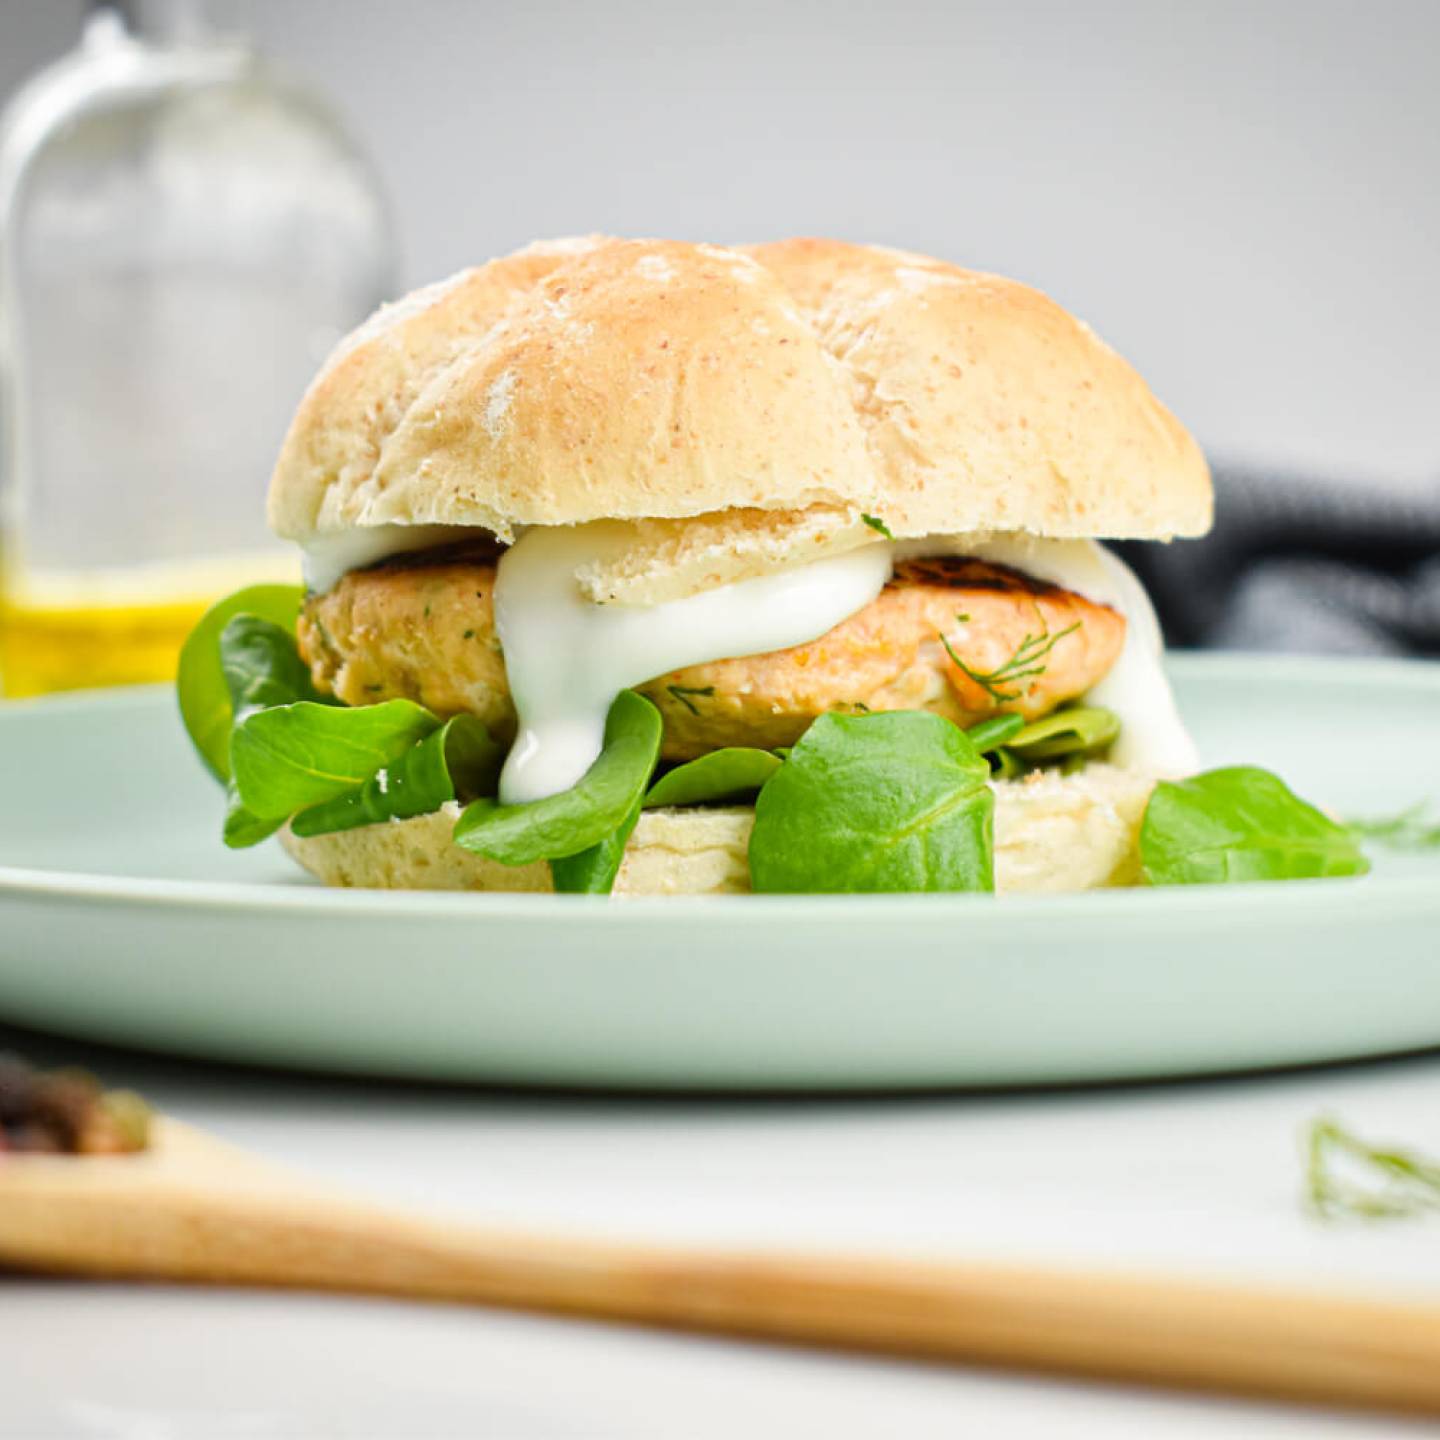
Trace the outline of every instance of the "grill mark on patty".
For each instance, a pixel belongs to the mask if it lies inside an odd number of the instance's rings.
[[[434,569],[449,565],[470,564],[481,566],[494,566],[507,547],[487,532],[480,531],[474,536],[422,550],[403,552],[388,556],[348,573],[359,574]]]
[[[914,584],[1041,596],[1061,594],[1063,588],[1007,566],[966,556],[945,555],[906,559],[896,563],[889,585]]]

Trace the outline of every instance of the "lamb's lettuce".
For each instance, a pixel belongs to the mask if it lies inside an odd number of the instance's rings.
[[[457,843],[511,864],[551,859],[556,889],[597,893],[610,891],[658,756],[661,725],[658,710],[633,692],[622,693],[609,712],[604,751],[576,788],[534,805],[501,806],[494,799],[502,754],[480,720],[465,715],[446,722],[406,699],[349,708],[317,693],[296,647],[293,628],[301,593],[290,587],[253,587],[212,608],[185,645],[179,684],[182,713],[200,756],[227,788],[226,843],[236,847],[258,844],[288,822],[301,837],[431,813],[453,799],[472,801],[457,829]]]
[[[1000,712],[968,728],[965,733],[977,751],[983,754],[995,753],[1008,741],[1025,728],[1025,722],[1022,716],[1012,712]]]
[[[1025,726],[1005,742],[1008,748],[1027,763],[1056,760],[1074,755],[1095,755],[1107,749],[1119,735],[1122,722],[1113,711],[1098,707],[1075,706],[1059,709]]]
[[[211,606],[187,638],[180,652],[177,679],[177,698],[186,729],[200,757],[213,774],[222,781],[230,778],[229,749],[234,713],[231,694],[222,664],[220,646],[221,634],[235,617],[244,615],[274,624],[292,637],[304,591],[297,585],[271,585],[248,586]]]
[[[281,828],[285,817],[264,819],[252,813],[243,805],[233,778],[226,785],[226,810],[221,837],[228,848],[247,848],[263,842]]]
[[[593,845],[573,856],[552,858],[549,862],[554,890],[559,893],[610,894],[618,875],[628,841],[640,816],[641,804],[637,801],[619,827]]]
[[[974,726],[967,731],[977,749],[989,755],[997,779],[1016,779],[1037,767],[1058,765],[1067,770],[1079,767],[1093,759],[1101,758],[1119,735],[1121,723],[1116,713],[1100,707],[1068,706],[1028,723],[1012,712],[1002,712]]]
[[[439,728],[439,720],[426,709],[407,700],[395,699],[371,706],[348,708],[303,701],[254,711],[236,726],[231,740],[231,761],[237,792],[246,809],[261,819],[287,818],[298,811],[348,794],[391,765]]]
[[[457,716],[406,750],[394,762],[379,769],[360,785],[297,813],[290,824],[294,835],[306,837],[429,814],[462,795],[482,795],[494,791],[503,754],[483,723],[473,716]]]
[[[220,674],[227,698],[231,738],[235,726],[266,707],[321,700],[295,644],[293,634],[284,625],[247,612],[231,616],[220,631],[217,644]],[[261,817],[246,807],[232,770],[229,743],[223,751],[226,769],[227,809],[223,830],[224,843],[231,848],[247,848],[265,840],[283,825],[285,816]]]
[[[258,844],[291,820],[297,834],[310,835],[428,813],[453,800],[493,791],[502,753],[478,719],[462,716],[445,724],[424,708],[403,699],[351,709],[317,693],[295,643],[292,627],[300,593],[292,587],[253,587],[212,608],[183,648],[179,683],[182,713],[198,753],[226,785],[225,843],[235,849]],[[254,603],[268,610],[269,616],[242,607]]]
[[[672,769],[655,781],[644,797],[644,808],[679,807],[718,803],[737,803],[752,798],[781,765],[781,757],[771,751],[745,747],[727,747],[709,753]]]
[[[658,757],[663,722],[655,705],[632,691],[623,691],[612,704],[607,719],[602,753],[573,788],[531,803],[507,805],[491,798],[480,798],[467,807],[454,829],[454,840],[462,847],[509,865],[573,857],[613,835],[640,804]]]
[[[1237,766],[1209,771],[1182,781],[1159,783],[1149,801],[1141,828],[1140,849],[1144,877],[1152,885],[1281,880],[1362,875],[1370,866],[1352,832],[1294,794],[1276,775],[1257,767]]]
[[[221,668],[230,705],[232,725],[241,725],[252,715],[264,709],[301,702],[328,703],[314,688],[309,669],[298,653],[292,633],[279,624],[245,612],[230,619],[220,633],[219,650]]]
[[[816,892],[993,891],[993,794],[988,763],[958,726],[940,716],[921,712],[891,712],[857,716],[826,714],[815,720],[759,794],[749,853],[753,889],[757,891]]]

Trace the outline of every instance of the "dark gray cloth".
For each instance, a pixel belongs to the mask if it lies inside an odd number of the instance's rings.
[[[1132,543],[1117,547],[1140,574],[1157,606],[1169,642],[1176,645],[1307,652],[1440,655],[1440,481],[1422,488],[1354,478],[1344,482],[1222,466],[1216,473],[1216,526],[1206,539],[1165,545]]]

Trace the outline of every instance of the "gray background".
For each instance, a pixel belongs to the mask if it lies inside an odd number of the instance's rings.
[[[1263,3],[977,0],[960,3],[649,3],[488,5],[466,0],[223,0],[215,9],[248,27],[268,50],[327,90],[372,150],[396,203],[406,282],[417,283],[537,236],[589,230],[729,239],[809,232],[896,243],[1029,279],[1084,316],[1133,359],[1216,455],[1440,485],[1440,4],[1432,0],[1267,0]],[[80,0],[0,0],[0,95],[71,41],[82,9]]]

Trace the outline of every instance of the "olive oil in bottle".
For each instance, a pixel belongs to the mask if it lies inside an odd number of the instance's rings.
[[[170,679],[183,635],[209,602],[238,585],[296,575],[263,524],[266,482],[290,415],[325,353],[394,288],[388,215],[366,161],[322,102],[264,62],[245,41],[208,28],[198,0],[95,0],[80,48],[28,82],[0,120],[0,694]]]
[[[218,568],[189,568],[171,573],[136,571],[98,579],[94,574],[31,576],[23,589],[5,585],[0,576],[0,679],[7,699],[69,689],[168,681],[174,678],[178,651],[186,636],[215,598],[243,585],[267,581],[298,581],[298,567],[267,552]]]

